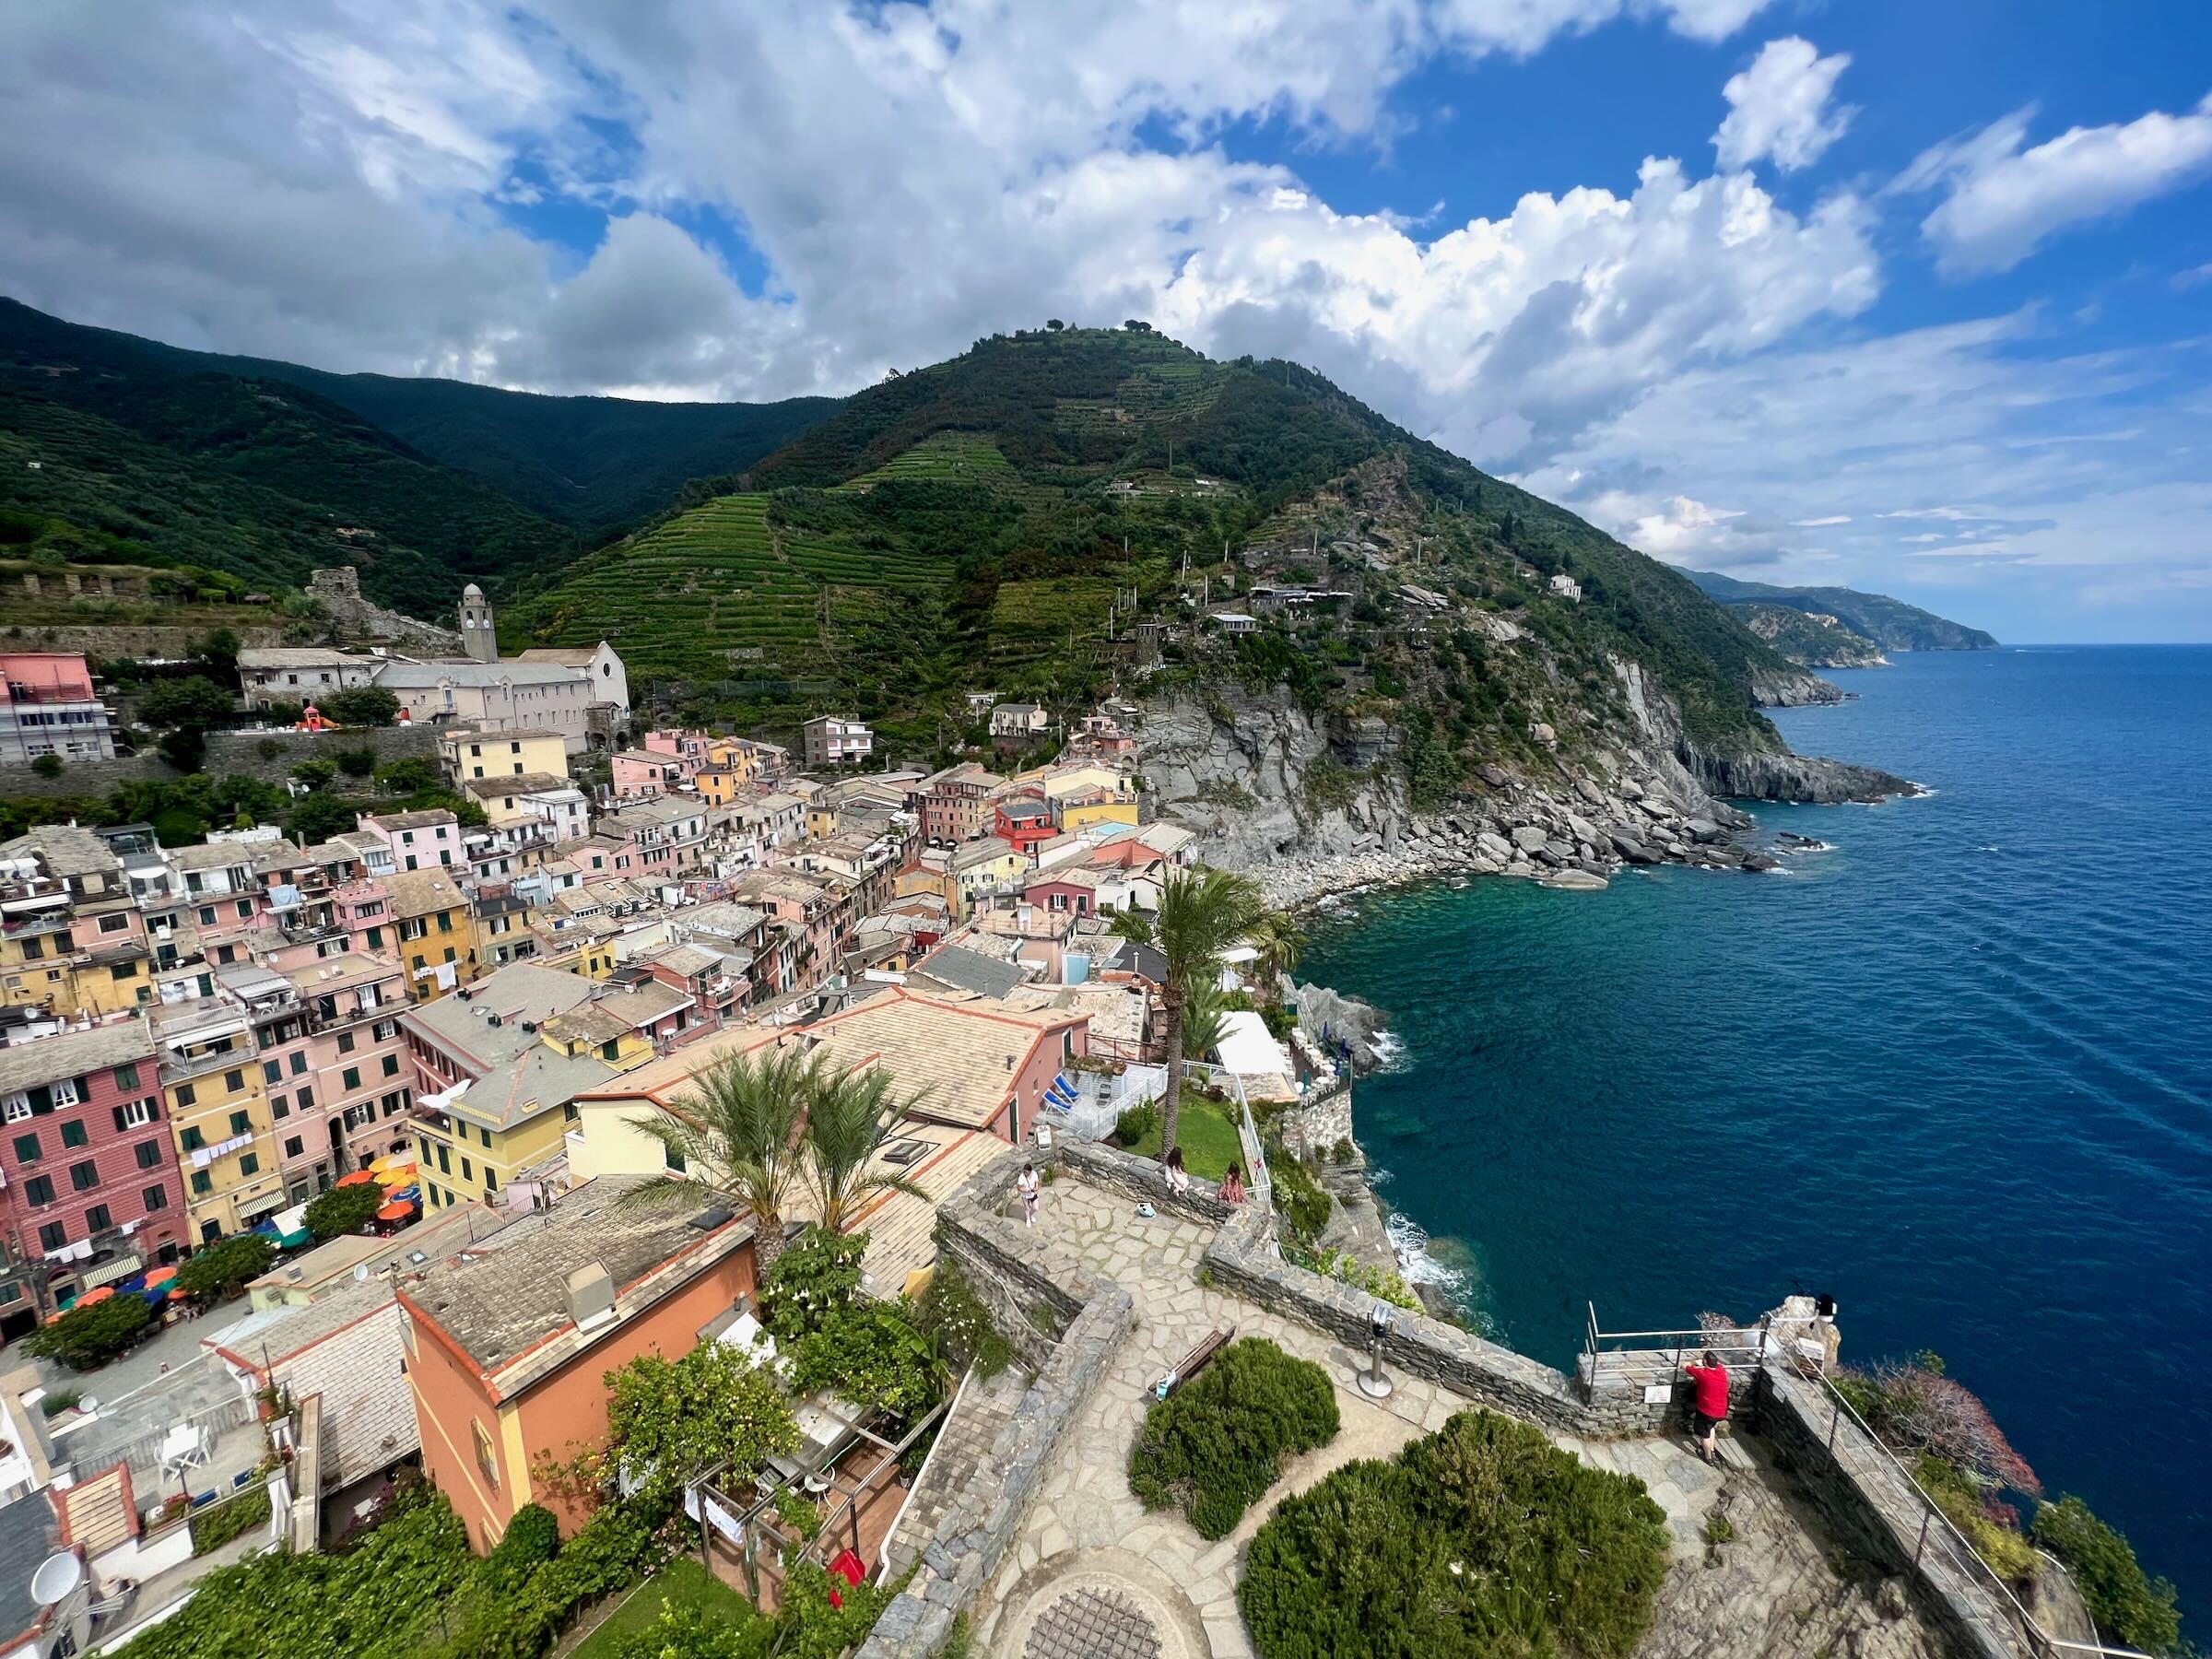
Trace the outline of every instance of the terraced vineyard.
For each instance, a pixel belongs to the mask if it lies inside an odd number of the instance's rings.
[[[865,490],[884,480],[907,479],[960,483],[989,483],[1017,486],[1020,481],[1007,460],[987,434],[959,430],[942,430],[928,435],[877,468],[834,488]]]
[[[755,493],[719,497],[632,541],[602,551],[578,567],[556,592],[526,604],[509,620],[534,643],[587,644],[603,638],[616,641],[634,673],[718,678],[733,660],[802,666],[824,652],[824,593],[831,592],[830,650],[839,644],[841,600],[847,589],[880,590],[863,598],[862,615],[884,607],[895,593],[908,608],[941,586],[949,573],[944,561],[905,552],[858,548],[832,539],[780,530],[770,522],[767,496]]]

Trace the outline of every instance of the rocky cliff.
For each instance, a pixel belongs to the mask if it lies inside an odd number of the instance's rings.
[[[1452,872],[1512,875],[1566,888],[1600,886],[1623,865],[1680,864],[1765,870],[1775,861],[1747,835],[1752,821],[1722,797],[1836,803],[1913,793],[1911,783],[1874,769],[1773,750],[1702,748],[1686,735],[1679,710],[1636,663],[1613,661],[1627,716],[1571,754],[1556,748],[1537,759],[1479,766],[1445,810],[1413,811],[1400,770],[1388,759],[1364,759],[1284,695],[1253,694],[1234,685],[1175,690],[1147,704],[1139,735],[1139,770],[1157,813],[1194,831],[1207,862],[1260,876],[1277,903],[1295,904],[1364,883]]]

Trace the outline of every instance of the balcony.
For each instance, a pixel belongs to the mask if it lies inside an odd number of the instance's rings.
[[[161,1078],[165,1084],[186,1081],[216,1072],[232,1068],[242,1069],[253,1064],[255,1056],[251,1044],[241,1044],[231,1049],[210,1051],[195,1057],[171,1053],[162,1056],[159,1068]]]

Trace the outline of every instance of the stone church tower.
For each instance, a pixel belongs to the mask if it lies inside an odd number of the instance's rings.
[[[472,582],[465,587],[458,608],[465,650],[471,660],[490,665],[500,659],[492,608],[479,586]]]

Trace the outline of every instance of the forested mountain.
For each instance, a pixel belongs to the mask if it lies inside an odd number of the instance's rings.
[[[1619,662],[1634,661],[1678,708],[1691,742],[1745,753],[1781,748],[1751,690],[1796,670],[1679,573],[1403,430],[1311,371],[1282,361],[1214,362],[1141,326],[1114,330],[1035,330],[984,340],[959,358],[871,388],[721,494],[591,557],[502,619],[510,646],[618,636],[636,673],[685,680],[688,712],[747,719],[835,704],[880,719],[918,745],[962,720],[961,693],[978,686],[1072,704],[1108,688],[1129,662],[1131,621],[1165,624],[1166,678],[1234,675],[1254,685],[1282,682],[1316,714],[1379,713],[1405,724],[1416,756],[1441,775],[1540,743],[1594,744],[1632,713]],[[1233,642],[1196,622],[1196,600],[1265,606],[1266,584],[1324,588],[1343,597],[1297,601],[1264,632]],[[1580,601],[1552,589],[1561,575],[1580,584]]]
[[[1755,634],[1792,662],[1809,668],[1842,668],[1881,665],[1887,662],[1877,643],[1846,627],[1832,616],[1760,601],[1747,601],[1727,606]]]
[[[837,406],[825,398],[767,406],[654,405],[613,399],[541,397],[445,382],[331,374],[283,363],[186,351],[115,332],[77,326],[0,299],[0,503],[79,526],[88,540],[123,538],[125,557],[226,570],[264,586],[298,586],[316,566],[354,562],[372,597],[428,616],[450,606],[460,582],[473,576],[500,589],[572,558],[593,533],[663,510],[689,478],[741,469]]]
[[[1847,629],[1888,651],[1992,650],[1999,644],[1994,636],[1886,595],[1863,593],[1844,587],[1784,587],[1737,579],[1713,572],[1686,571],[1686,575],[1709,595],[1727,606],[1764,604],[1831,617]]]

